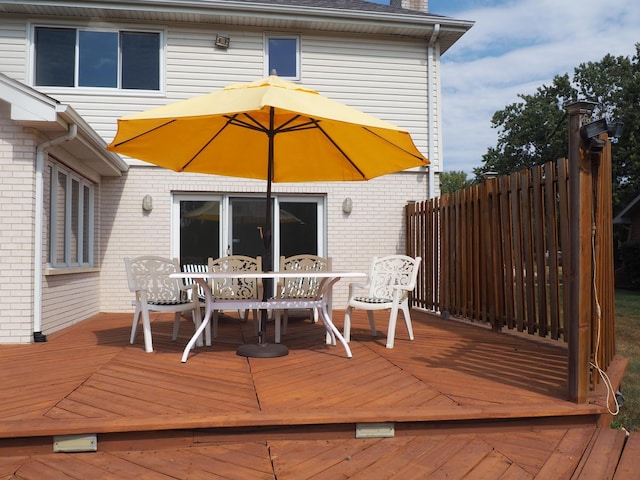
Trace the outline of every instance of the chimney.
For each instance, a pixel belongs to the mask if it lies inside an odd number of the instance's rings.
[[[428,0],[391,0],[390,3],[391,6],[399,7],[411,10],[423,12],[427,13],[428,5]]]

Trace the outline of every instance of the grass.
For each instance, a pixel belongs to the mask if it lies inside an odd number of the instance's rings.
[[[612,428],[624,428],[629,431],[640,431],[640,292],[617,290],[615,303],[616,321],[616,354],[627,359],[629,363],[622,382],[621,390],[625,398],[625,402],[619,413],[612,422]]]

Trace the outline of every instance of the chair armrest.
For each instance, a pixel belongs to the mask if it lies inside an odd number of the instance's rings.
[[[396,285],[392,288],[399,290],[411,291],[414,290],[415,286],[409,285]]]
[[[194,280],[192,284],[185,285],[181,283],[179,284],[180,296],[180,300],[188,298],[189,290],[191,293],[191,299],[199,299],[199,284]]]
[[[367,289],[371,286],[369,282],[364,283],[360,282],[353,282],[349,284],[349,297],[350,299],[353,295],[354,290],[359,289]]]
[[[406,285],[395,285],[393,288],[394,292],[393,293],[394,298],[393,300],[398,302],[410,293],[415,287],[416,286]]]

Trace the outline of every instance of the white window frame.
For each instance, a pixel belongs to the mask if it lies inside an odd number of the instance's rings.
[[[95,185],[66,168],[58,164],[51,164],[50,173],[50,198],[49,205],[50,217],[49,240],[49,265],[54,268],[93,267],[95,262]],[[59,201],[57,185],[60,174],[65,175],[66,179],[64,205],[64,212],[58,212]],[[75,240],[76,248],[74,253],[71,248],[73,232],[72,231],[74,206],[77,213],[77,229],[78,235]],[[57,259],[59,238],[63,240],[63,259]],[[74,181],[78,183],[79,190],[78,198],[74,199],[71,194]],[[61,236],[58,227],[60,214],[64,215],[63,224],[64,231]],[[85,188],[88,192],[88,198],[89,206],[85,205]],[[85,242],[85,231],[89,238],[87,242]],[[85,220],[84,211],[89,212]],[[87,244],[87,251],[85,256],[85,243]],[[89,225],[84,225],[86,219]],[[75,256],[76,260],[71,260]],[[83,261],[86,256],[87,261]]]
[[[326,196],[320,194],[316,195],[305,196],[285,195],[274,195],[275,203],[274,207],[278,213],[280,209],[280,202],[315,203],[317,208],[317,250],[319,256],[327,256],[327,225],[325,211],[326,213]],[[280,244],[280,229],[278,224],[275,230],[273,237],[274,243],[278,248],[276,259],[280,256],[279,246]]]
[[[165,28],[151,28],[147,26],[128,25],[122,28],[105,27],[65,22],[57,22],[55,23],[33,23],[29,25],[29,58],[27,64],[27,76],[31,86],[43,92],[68,92],[91,93],[103,95],[146,96],[164,96],[166,88],[166,45],[167,33]],[[76,62],[74,76],[75,87],[55,86],[38,86],[35,79],[36,71],[36,55],[35,34],[36,28],[62,28],[75,29],[76,33],[80,31],[105,32],[130,32],[155,33],[159,35],[159,49],[158,53],[159,69],[159,81],[158,90],[132,89],[124,89],[120,87],[121,81],[120,71],[121,65],[121,55],[120,46],[118,46],[118,87],[90,87],[77,85],[79,70],[78,42],[76,40]]]
[[[270,63],[269,58],[270,53],[269,50],[269,39],[291,39],[296,41],[296,71],[295,76],[290,76],[284,75],[280,72],[275,72],[282,78],[289,80],[297,81],[301,79],[301,39],[300,35],[283,34],[273,33],[265,33],[264,38],[264,63],[265,77],[271,74],[269,66]]]

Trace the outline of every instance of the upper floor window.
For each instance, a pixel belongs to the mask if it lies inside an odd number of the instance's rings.
[[[51,165],[49,170],[50,180],[50,241],[49,262],[52,267],[64,267],[93,266],[94,250],[94,215],[94,186],[85,180],[59,165]]]
[[[298,36],[293,36],[271,35],[266,37],[266,56],[267,76],[274,71],[281,77],[294,80],[300,80],[300,40]]]
[[[71,28],[36,27],[34,33],[35,59],[35,71],[34,80],[35,86],[76,87],[93,87],[141,90],[160,90],[160,33],[156,32],[94,30]]]

